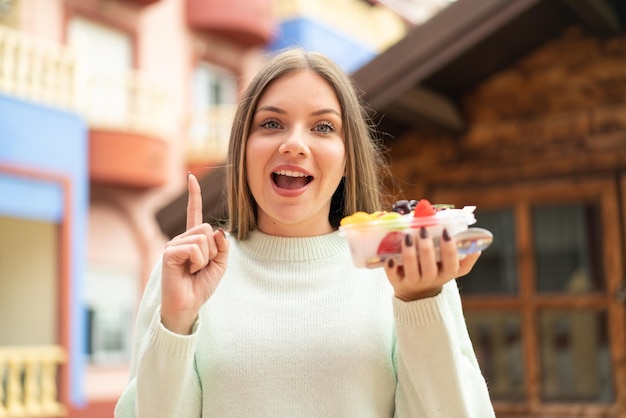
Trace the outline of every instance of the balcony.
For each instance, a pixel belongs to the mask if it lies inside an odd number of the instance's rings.
[[[163,138],[170,132],[166,95],[160,84],[150,80],[143,74],[136,72],[124,74],[83,74],[71,49],[27,34],[0,26],[0,92],[33,102],[73,111],[82,115],[88,121],[90,130],[90,176],[94,183],[116,186],[139,188],[157,187],[165,184],[167,177],[167,156],[169,145]]]
[[[135,188],[145,188],[156,187],[164,185],[167,179],[166,174],[166,166],[167,144],[159,138],[127,132],[108,130],[90,130],[90,149],[89,153],[90,177],[92,183]]]
[[[230,136],[230,132],[235,110],[235,105],[228,106],[224,105],[215,107],[204,111],[192,112],[188,134],[188,142],[186,152],[186,158],[188,169],[199,177],[203,175],[214,167],[223,165],[226,160]]]
[[[248,46],[262,46],[268,44],[273,38],[277,31],[277,22],[273,16],[272,9],[272,0],[231,0],[227,2],[222,0],[187,0],[187,19],[189,26],[196,30],[215,34]]]
[[[28,36],[18,31],[12,30],[0,25],[0,93],[15,96],[27,100],[66,109],[74,108],[75,59],[70,49],[45,40]]]
[[[85,76],[79,95],[79,107],[88,119],[90,144],[89,155],[90,179],[94,184],[138,188],[158,187],[164,185],[167,179],[167,156],[170,145],[162,138],[171,130],[167,123],[166,96],[159,84],[151,81],[138,71],[125,74],[89,74]]]
[[[67,408],[57,400],[57,376],[58,368],[67,361],[65,350],[58,346],[26,346],[22,347],[10,346],[0,347],[0,417],[67,417]]]

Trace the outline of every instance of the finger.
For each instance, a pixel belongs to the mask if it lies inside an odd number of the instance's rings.
[[[213,233],[214,242],[216,246],[217,252],[213,259],[215,263],[225,268],[228,257],[229,243],[225,233],[223,229],[219,228]]]
[[[400,277],[413,281],[418,281],[420,278],[420,273],[415,238],[411,232],[407,232],[404,237],[402,244],[402,258],[403,276]]]
[[[167,247],[165,251],[164,250],[163,261],[164,265],[179,266],[189,263],[189,270],[191,274],[193,274],[205,267],[208,262],[208,258],[205,257],[200,249],[197,245],[189,244],[184,245]]]
[[[455,278],[460,266],[456,245],[456,241],[448,233],[446,229],[444,229],[441,236],[440,243],[441,276],[448,278]]]
[[[462,259],[459,263],[459,269],[456,277],[461,277],[468,274],[471,270],[475,264],[482,253],[479,252],[469,254]]]
[[[189,247],[188,251],[189,253],[189,270],[192,275],[203,269],[210,262],[210,258],[206,257],[204,253],[200,249],[198,246],[193,245]]]
[[[398,272],[398,267],[396,262],[392,256],[385,261],[384,265],[384,269],[387,276],[389,280],[392,285],[399,283],[400,279]]]
[[[208,224],[204,224],[201,232],[188,235],[181,235],[166,244],[166,247],[169,247],[185,245],[195,245],[199,248],[202,253],[204,258],[210,259],[215,254],[211,254],[210,249],[210,241],[213,240],[212,231]],[[209,233],[202,233],[206,231]]]
[[[187,218],[186,229],[188,230],[197,225],[202,224],[202,202],[201,189],[197,179],[193,174],[189,173],[187,182],[188,192]]]
[[[435,252],[433,239],[430,236],[426,228],[422,227],[419,232],[418,245],[418,249],[421,273],[422,278],[431,281],[438,277],[438,268],[435,257]]]

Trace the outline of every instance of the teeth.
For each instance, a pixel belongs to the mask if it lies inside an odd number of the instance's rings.
[[[276,171],[275,174],[280,175],[291,177],[308,177],[308,175],[301,172],[292,171],[288,170],[279,170],[281,171]]]

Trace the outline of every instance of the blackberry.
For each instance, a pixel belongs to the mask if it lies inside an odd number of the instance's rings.
[[[410,213],[412,209],[414,209],[415,206],[412,207],[411,202],[408,200],[397,200],[392,206],[392,211],[402,214],[402,215]]]

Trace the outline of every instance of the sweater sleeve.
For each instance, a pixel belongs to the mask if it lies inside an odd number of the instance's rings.
[[[114,416],[118,418],[166,418],[183,416],[192,418],[201,416],[202,402],[202,393],[195,363],[195,353],[198,323],[195,324],[191,335],[183,336],[171,332],[162,325],[160,317],[160,286],[161,266],[159,262],[153,271],[143,296],[138,313],[129,384],[117,403]]]
[[[457,283],[453,281],[445,285],[440,295],[419,301],[405,302],[394,298],[393,304],[396,321],[397,345],[397,359],[396,418],[423,416],[435,418],[487,418],[495,416],[485,381],[481,373],[465,323]]]

